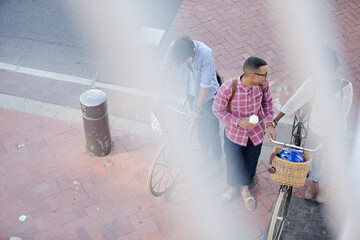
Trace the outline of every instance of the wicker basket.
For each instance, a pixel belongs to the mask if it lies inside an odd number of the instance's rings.
[[[273,158],[272,165],[277,171],[273,174],[269,174],[272,181],[279,184],[288,185],[296,187],[304,186],[312,158],[312,156],[310,152],[305,151],[304,154],[305,162],[301,163],[297,163],[284,160],[276,156]],[[275,146],[272,151],[278,154],[282,151],[283,146]]]

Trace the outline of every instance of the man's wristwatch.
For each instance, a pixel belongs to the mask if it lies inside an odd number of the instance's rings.
[[[275,128],[278,124],[278,121],[275,119],[273,119],[274,126]]]

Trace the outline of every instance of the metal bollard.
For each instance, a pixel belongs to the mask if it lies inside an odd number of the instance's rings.
[[[110,153],[112,147],[107,108],[106,95],[104,92],[98,89],[90,89],[81,94],[80,101],[83,119],[86,142],[86,149],[90,155],[101,156],[105,156]]]

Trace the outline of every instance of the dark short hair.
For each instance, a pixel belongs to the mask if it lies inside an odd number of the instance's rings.
[[[195,45],[193,41],[188,36],[184,36],[179,38],[175,41],[173,48],[173,56],[175,63],[179,64],[178,65],[186,61],[189,57],[193,57],[194,56],[194,52],[193,50],[195,47]]]
[[[261,67],[267,65],[266,61],[260,58],[256,57],[249,57],[245,62],[243,65],[243,68],[244,72],[248,70],[252,71],[256,71],[257,70]]]

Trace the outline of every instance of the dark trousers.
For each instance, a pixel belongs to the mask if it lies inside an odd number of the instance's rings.
[[[222,158],[222,149],[221,145],[219,121],[215,116],[212,111],[212,106],[214,101],[213,99],[203,104],[203,116],[195,121],[195,125],[196,127],[199,140],[200,149],[202,153],[211,153],[212,159],[217,161]],[[188,96],[190,106],[192,106],[193,101],[193,97]]]
[[[261,151],[262,143],[257,146],[254,145],[250,138],[249,138],[246,146],[241,146],[229,140],[224,133],[224,150],[226,155],[227,167],[227,181],[228,185],[233,187],[240,185],[246,186],[250,186],[253,178],[255,174],[258,161]]]

